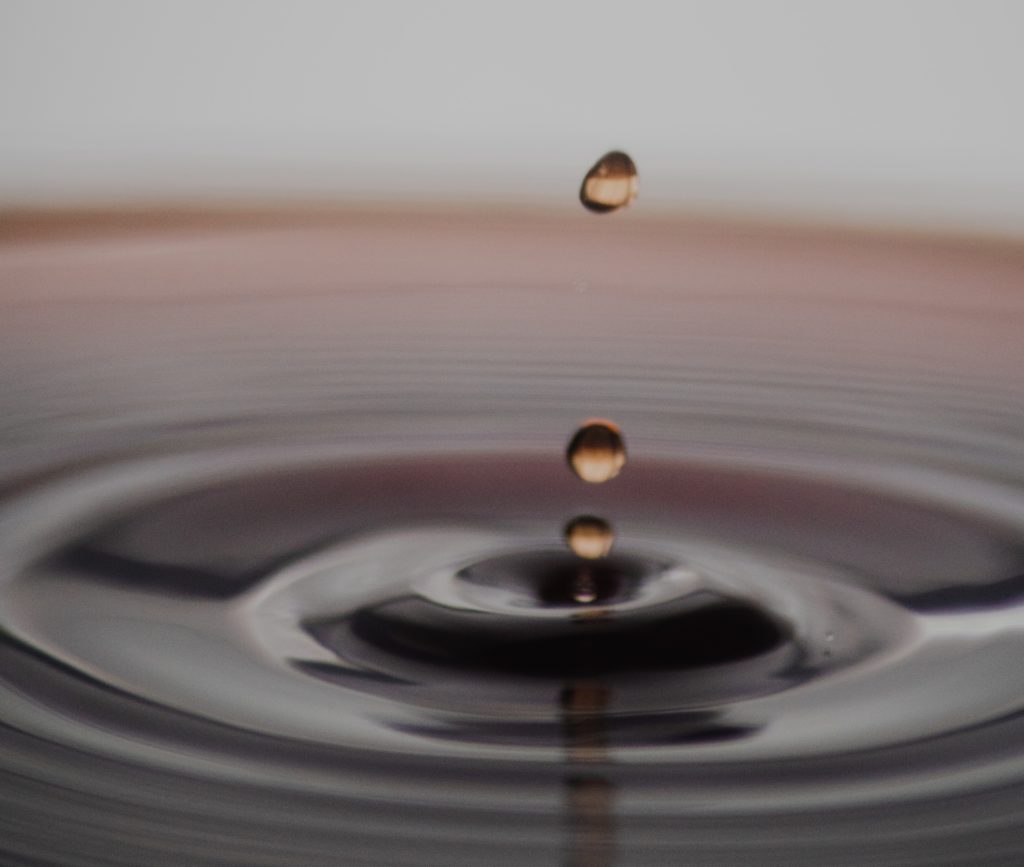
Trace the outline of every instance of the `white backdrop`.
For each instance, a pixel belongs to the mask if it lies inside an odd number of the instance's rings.
[[[0,204],[11,205],[206,197],[223,200],[283,197],[329,201],[467,199],[507,203],[568,201],[589,163],[610,147],[627,149],[641,167],[641,201],[648,207],[874,223],[950,227],[1024,234],[1024,3],[1007,0],[708,0],[704,2],[396,2],[223,0],[0,0]]]

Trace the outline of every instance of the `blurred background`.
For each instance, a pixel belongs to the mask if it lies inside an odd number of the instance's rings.
[[[486,202],[509,206],[566,201],[593,160],[610,147],[628,150],[639,164],[645,209],[1024,235],[1023,3],[1007,0],[806,0],[686,2],[404,2],[225,0],[90,0],[0,0],[0,204],[7,207],[194,202]]]

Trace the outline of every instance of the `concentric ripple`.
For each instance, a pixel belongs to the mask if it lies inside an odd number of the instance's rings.
[[[362,217],[318,225],[267,228],[0,248],[0,275],[10,287],[0,357],[6,371],[0,558],[0,859],[15,864],[322,864],[1009,863],[1024,846],[1024,446],[1022,256],[997,248],[704,230],[673,223],[639,223],[614,250],[603,227],[527,217],[519,221]],[[584,485],[565,465],[564,444],[582,418],[615,417],[629,441],[630,466],[601,485]],[[566,523],[581,514],[615,535],[612,553],[587,560],[565,546]],[[589,299],[570,287],[573,268],[586,270]],[[214,290],[175,280],[184,263]],[[585,568],[586,599],[572,589]]]

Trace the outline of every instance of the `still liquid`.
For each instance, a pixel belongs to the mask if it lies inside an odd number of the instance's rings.
[[[578,210],[518,216],[410,213],[194,215],[8,221],[0,236],[0,865],[322,865],[1015,864],[1024,848],[1024,723],[1024,252],[975,242],[695,224],[640,215],[596,220]],[[575,426],[597,415],[604,427],[565,452]]]

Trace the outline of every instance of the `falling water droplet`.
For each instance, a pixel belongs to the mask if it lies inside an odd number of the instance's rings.
[[[618,475],[626,461],[626,452],[619,428],[612,423],[604,420],[590,420],[583,424],[574,435],[567,448],[567,459],[571,468],[581,480],[592,483],[600,483],[608,481]]]
[[[592,574],[588,568],[584,567],[579,570],[574,581],[572,592],[573,599],[577,602],[583,604],[594,602],[598,596],[597,586]]]
[[[580,201],[588,209],[596,213],[608,213],[629,205],[636,197],[638,186],[637,170],[633,160],[625,153],[618,151],[611,151],[599,159],[587,173],[580,188]]]
[[[599,518],[591,516],[580,516],[571,520],[564,529],[564,537],[567,545],[576,555],[582,558],[591,560],[603,558],[610,553],[614,540],[614,533],[610,525],[605,521]]]

